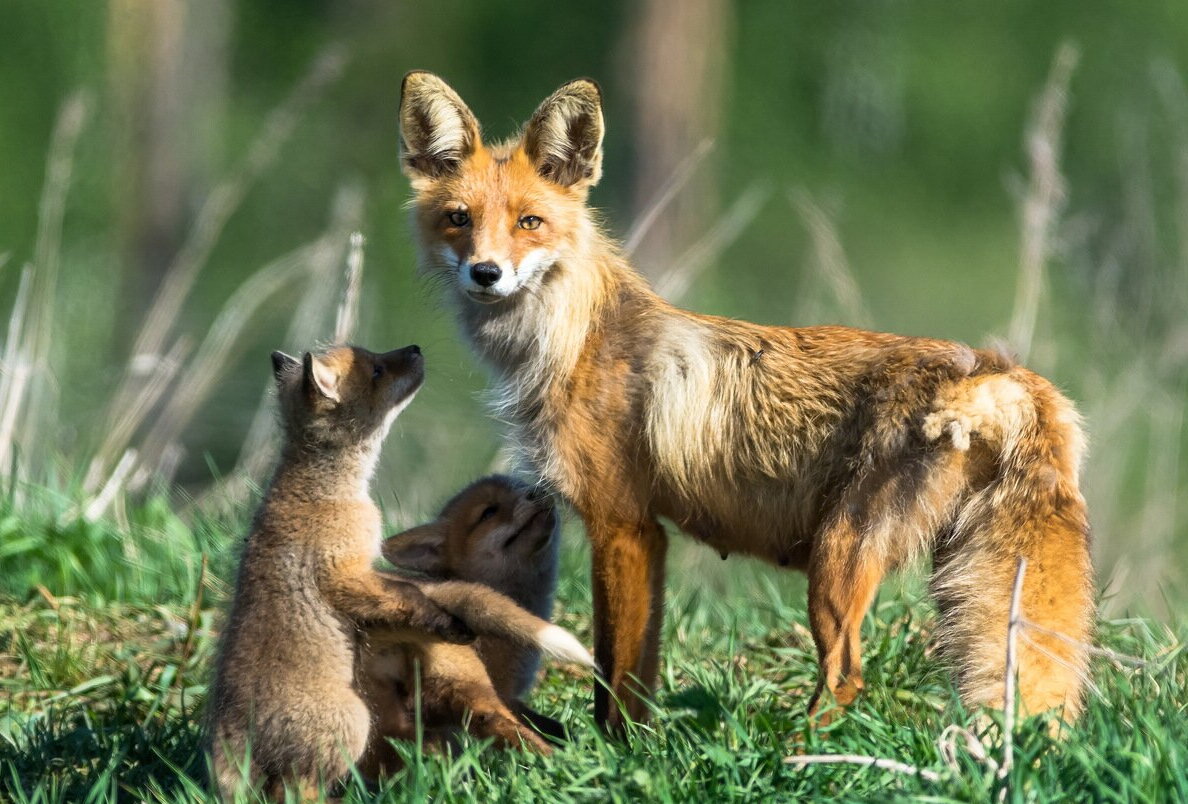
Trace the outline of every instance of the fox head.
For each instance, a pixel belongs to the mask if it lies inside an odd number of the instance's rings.
[[[317,355],[307,351],[301,360],[279,351],[271,354],[285,434],[291,443],[318,448],[339,448],[377,444],[382,441],[395,418],[412,399],[424,379],[424,362],[419,347],[413,345],[381,354],[376,354],[355,346],[338,346]]]
[[[559,542],[558,520],[552,504],[528,486],[505,476],[491,476],[468,486],[445,505],[438,519],[387,539],[383,547],[383,555],[396,566],[426,573],[433,576],[483,583],[513,597],[520,597],[512,587],[534,584],[552,588],[555,576]]]
[[[516,139],[489,147],[482,142],[478,121],[454,90],[434,74],[415,70],[404,77],[400,110],[401,164],[415,191],[415,213],[422,242],[423,268],[450,276],[459,294],[476,303],[495,304],[539,287],[550,268],[570,254],[592,227],[584,201],[601,176],[603,125],[600,90],[593,80],[579,79],[563,85],[540,105]]]

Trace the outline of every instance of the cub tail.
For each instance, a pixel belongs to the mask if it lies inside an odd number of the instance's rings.
[[[596,667],[595,660],[590,653],[572,633],[529,612],[506,596],[484,585],[460,581],[442,581],[438,582],[417,582],[423,592],[440,607],[463,621],[477,634],[507,639],[522,646],[536,648],[551,658],[592,668]]]

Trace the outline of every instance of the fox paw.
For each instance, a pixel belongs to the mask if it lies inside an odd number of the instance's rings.
[[[414,584],[406,582],[394,582],[400,587],[400,591],[411,612],[409,619],[410,626],[432,634],[448,642],[456,644],[470,644],[475,640],[476,634],[464,621],[450,613],[426,596],[422,590]]]
[[[455,644],[471,644],[476,638],[476,634],[464,621],[441,608],[434,612],[427,612],[424,618],[423,628],[448,642]]]

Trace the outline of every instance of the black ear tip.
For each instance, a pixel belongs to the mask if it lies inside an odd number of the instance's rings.
[[[271,360],[274,373],[278,374],[297,363],[296,359],[281,351],[278,350],[271,353]]]

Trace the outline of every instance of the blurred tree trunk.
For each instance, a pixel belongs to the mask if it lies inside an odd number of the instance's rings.
[[[726,51],[733,22],[729,0],[642,0],[637,5],[629,36],[627,86],[634,86],[635,148],[635,182],[632,206],[636,222],[650,208],[665,184],[705,139],[717,138],[727,67]],[[637,265],[653,279],[673,267],[671,262],[695,243],[713,221],[719,206],[713,173],[703,166],[697,170],[652,225],[633,256]]]
[[[124,274],[126,312],[137,321],[184,236],[189,205],[205,184],[213,162],[224,111],[228,73],[230,14],[227,0],[110,0],[107,30],[109,108],[113,114],[115,166],[121,197],[114,200],[119,216],[120,249],[128,269]]]

